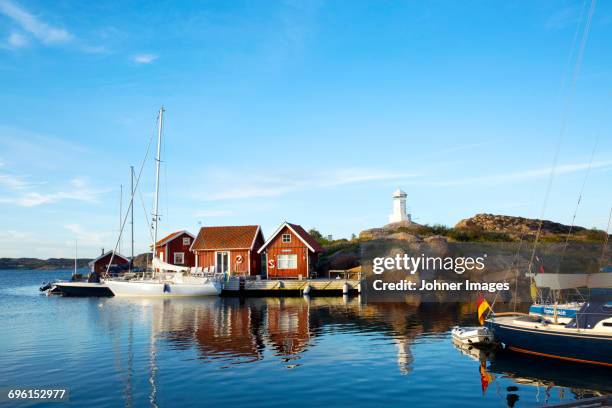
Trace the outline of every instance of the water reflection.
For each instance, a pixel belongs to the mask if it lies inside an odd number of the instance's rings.
[[[107,334],[126,337],[129,344],[134,340],[134,324],[150,327],[150,332],[136,349],[148,349],[149,403],[158,406],[158,377],[161,373],[158,362],[165,350],[172,350],[214,370],[265,363],[279,364],[286,369],[311,369],[322,362],[315,359],[318,349],[333,350],[332,356],[339,361],[362,358],[377,365],[377,353],[382,353],[379,359],[395,359],[395,373],[409,378],[417,374],[415,367],[436,368],[441,372],[429,374],[432,382],[439,376],[455,376],[459,380],[473,379],[480,382],[483,396],[497,398],[512,407],[525,397],[526,387],[533,388],[528,397],[540,403],[601,395],[612,390],[609,384],[610,372],[591,367],[575,366],[550,361],[456,346],[454,351],[449,334],[450,329],[456,324],[474,324],[472,307],[459,304],[363,304],[359,298],[278,298],[142,299],[102,299],[90,312],[98,314],[97,324],[102,324]],[[133,347],[127,344],[128,360],[120,370],[124,378],[125,406],[131,406]],[[435,353],[424,351],[423,345],[437,344]],[[445,366],[446,359],[459,367],[456,373]],[[339,338],[349,344],[326,344]],[[393,368],[384,365],[384,375],[392,374]],[[260,365],[258,373],[271,369]]]
[[[140,309],[146,311],[151,321],[151,338],[160,340],[173,349],[186,350],[195,347],[198,352],[198,358],[204,361],[224,360],[232,364],[250,363],[264,358],[266,351],[286,362],[296,361],[313,346],[318,336],[327,331],[338,333],[384,333],[396,346],[398,367],[401,372],[408,373],[413,360],[411,346],[415,338],[420,335],[434,336],[446,333],[462,316],[461,308],[457,305],[415,306],[400,304],[362,304],[358,297],[348,299],[330,298],[255,298],[251,299],[229,298],[192,299],[109,299],[100,303],[99,308],[105,309],[99,319],[109,332],[119,331],[117,326],[130,323],[132,319],[147,319],[133,310]],[[126,313],[126,307],[132,308],[132,313]]]

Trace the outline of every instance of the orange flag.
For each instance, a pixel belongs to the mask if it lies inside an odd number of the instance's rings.
[[[478,319],[481,325],[483,325],[485,320],[485,313],[490,307],[489,303],[487,302],[485,298],[481,295],[478,300],[477,303],[477,311]]]

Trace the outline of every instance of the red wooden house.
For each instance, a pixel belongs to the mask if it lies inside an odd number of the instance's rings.
[[[195,236],[185,230],[181,230],[172,233],[158,241],[156,247],[156,254],[158,258],[164,262],[175,265],[190,267],[195,266],[195,257],[190,248],[194,241]]]
[[[265,253],[267,262],[267,278],[308,278],[316,269],[319,254],[323,252],[323,249],[314,238],[299,225],[284,222],[277,230],[264,244],[259,250],[259,253]]]
[[[88,264],[92,273],[105,274],[107,269],[112,256],[112,261],[110,267],[122,266],[130,264],[129,258],[122,255],[116,252],[114,256],[112,255],[113,251],[108,251],[102,253],[99,257],[92,260]]]
[[[191,248],[195,254],[196,262],[196,267],[213,269],[217,272],[228,272],[232,275],[252,276],[261,274],[261,263],[258,251],[265,241],[259,225],[247,225],[245,226],[220,226],[202,227]]]

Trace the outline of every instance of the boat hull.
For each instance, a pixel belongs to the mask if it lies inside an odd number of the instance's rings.
[[[56,283],[54,291],[56,288],[63,296],[78,297],[113,297],[113,292],[105,284],[89,282],[64,282],[60,283]]]
[[[216,296],[220,294],[221,290],[221,284],[217,282],[212,281],[202,284],[184,284],[156,282],[130,281],[106,281],[106,283],[115,296],[138,297],[183,297],[206,296]]]
[[[517,326],[491,320],[485,323],[497,341],[501,342],[508,350],[539,356],[583,363],[594,364],[612,367],[612,336],[606,335],[594,335],[583,332],[579,333],[548,330],[540,330],[536,328]]]

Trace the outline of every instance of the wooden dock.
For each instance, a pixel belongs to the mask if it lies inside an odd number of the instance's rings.
[[[305,295],[314,296],[341,296],[345,294],[350,295],[358,295],[360,288],[360,280],[330,279],[307,279],[301,280],[295,279],[275,280],[256,280],[240,278],[232,278],[224,283],[224,287],[221,296],[250,296],[254,297],[263,296],[301,296]]]

